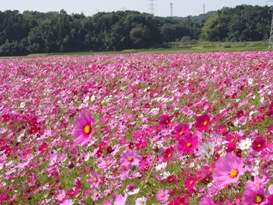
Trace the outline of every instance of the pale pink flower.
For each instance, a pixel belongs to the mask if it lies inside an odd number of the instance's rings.
[[[216,184],[218,188],[222,189],[223,188],[227,185],[229,184],[238,182],[239,178],[244,174],[243,162],[240,158],[233,154],[229,153],[223,157],[218,160],[215,165],[215,168],[213,174],[213,184]]]
[[[114,203],[113,205],[126,205],[127,196],[124,196],[120,194],[119,194],[115,196]]]
[[[168,200],[170,195],[169,194],[169,190],[163,189],[162,189],[158,191],[156,195],[156,199],[161,203],[166,203]]]

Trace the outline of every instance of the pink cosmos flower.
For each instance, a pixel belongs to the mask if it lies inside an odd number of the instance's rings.
[[[197,173],[197,177],[201,180],[202,180],[203,183],[209,183],[212,179],[212,177],[213,167],[208,165],[206,165],[202,167]]]
[[[73,204],[72,200],[68,199],[64,200],[61,204],[60,202],[60,205],[72,205]]]
[[[138,149],[145,149],[143,148],[147,147],[148,144],[147,133],[139,131],[137,132],[135,132],[133,136],[134,144],[137,148]]]
[[[188,134],[189,130],[189,126],[190,125],[181,123],[177,125],[176,125],[174,129],[174,138],[178,140],[179,139],[186,134]]]
[[[109,200],[105,201],[100,205],[112,205],[111,201],[107,201]]]
[[[44,142],[39,146],[39,149],[38,147],[39,152],[43,153],[47,151],[48,147],[48,144]]]
[[[268,200],[267,201],[267,197],[264,188],[266,184],[266,181],[257,177],[257,178],[254,179],[254,181],[250,181],[246,184],[244,193],[243,197],[243,201],[244,205],[253,205],[257,204],[262,205],[266,205]]]
[[[132,151],[128,151],[126,152],[122,155],[122,156],[120,160],[121,166],[127,168],[131,168],[133,166],[139,166],[139,165],[141,158],[136,152]]]
[[[141,172],[145,172],[146,171],[150,169],[148,168],[150,168],[152,164],[152,160],[151,156],[143,156],[139,163],[139,167]]]
[[[198,130],[203,131],[207,130],[210,123],[210,118],[207,114],[203,114],[205,115],[202,115],[198,117],[197,117],[195,125]]]
[[[225,136],[225,140],[230,144],[236,144],[238,141],[239,136],[235,134],[228,134]]]
[[[226,151],[228,152],[232,152],[236,149],[236,145],[238,141],[239,136],[238,136],[235,134],[228,134],[225,136],[225,140],[229,143],[226,144]]]
[[[203,197],[199,203],[199,205],[216,205],[216,204],[211,198],[207,197]]]
[[[161,203],[166,203],[168,201],[169,197],[169,190],[162,189],[158,191],[156,195],[156,199]]]
[[[213,176],[213,184],[214,184],[220,189],[224,188],[225,186],[229,184],[238,182],[240,176],[244,174],[243,163],[243,162],[240,158],[233,154],[229,153],[225,156],[221,158],[216,162],[214,171]]]
[[[0,192],[0,202],[4,204],[5,201],[6,203],[6,199],[7,201],[9,197],[7,193],[3,192]]]
[[[93,174],[91,174],[89,179],[87,180],[89,184],[90,184],[92,188],[98,188],[101,183],[102,183],[102,179],[100,175],[98,173],[94,172],[91,173]]]
[[[118,195],[116,195],[114,202],[114,204],[112,205],[126,205],[126,203],[127,197],[120,194]]]
[[[76,144],[84,145],[90,142],[90,140],[95,131],[94,127],[95,121],[91,114],[87,111],[82,111],[79,116],[76,120],[75,126],[73,130],[73,135],[75,138],[75,140],[74,140]]]
[[[183,137],[183,138],[178,141],[178,150],[183,154],[192,154],[197,147],[198,145],[198,137],[192,134],[188,134]]]
[[[138,193],[140,189],[134,184],[129,184],[126,189],[126,194],[129,195],[134,195]]]
[[[226,146],[226,150],[227,152],[231,152],[235,150],[236,148],[236,144],[232,143],[229,143],[224,146]]]
[[[273,195],[271,195],[268,197],[268,201],[266,205],[272,205],[273,203]]]
[[[242,199],[238,196],[237,198],[230,200],[227,201],[223,204],[226,205],[242,205],[241,200]],[[221,205],[221,202],[220,203]]]
[[[56,199],[61,202],[65,200],[66,194],[64,190],[58,190],[58,192],[56,194]]]

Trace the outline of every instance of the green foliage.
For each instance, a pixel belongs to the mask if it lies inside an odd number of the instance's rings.
[[[45,13],[28,11],[21,13],[17,11],[10,11],[0,12],[0,55],[4,56],[9,55],[22,55],[32,53],[72,52],[81,51],[88,51],[92,50],[97,51],[122,50],[136,48],[144,48],[157,47],[167,41],[174,41],[181,38],[186,35],[192,38],[197,38],[200,32],[200,25],[192,22],[191,18],[176,18],[178,19],[155,17],[149,14],[132,11],[105,12],[101,12],[91,17],[87,17],[82,14],[76,14],[68,15],[63,9],[59,12],[51,12]]]
[[[212,41],[259,41],[268,39],[270,29],[270,25],[272,16],[270,11],[270,7],[266,6],[264,7],[256,6],[242,5],[235,8],[224,8],[216,13],[208,17],[202,28],[202,33],[201,35],[202,39]]]
[[[183,17],[156,17],[150,14],[133,11],[101,12],[91,17],[87,17],[82,14],[75,14],[69,15],[63,9],[59,12],[49,12],[45,13],[29,11],[21,13],[17,11],[9,11],[0,12],[0,56],[17,55],[23,55],[33,53],[47,53],[89,51],[113,51],[128,50],[144,48],[152,48],[165,47],[170,42],[182,42],[184,48],[191,49],[191,45],[188,42],[200,39],[212,41],[259,41],[267,39],[269,34],[271,17],[270,8],[267,6],[263,7],[242,5],[235,8],[224,8],[216,12],[211,12],[197,16]],[[232,47],[231,43],[223,46],[228,49]]]

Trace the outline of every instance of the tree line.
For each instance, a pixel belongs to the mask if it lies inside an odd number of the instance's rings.
[[[120,50],[138,48],[146,48],[163,46],[167,43],[184,39],[200,39],[212,41],[249,41],[264,40],[268,38],[270,29],[271,16],[269,7],[251,6],[244,5],[233,8],[224,8],[216,12],[211,12],[197,16],[181,17],[158,17],[145,13],[134,11],[100,12],[90,17],[80,14],[67,14],[63,9],[59,12],[49,12],[45,13],[34,11],[26,11],[22,13],[10,10],[2,12],[0,10],[0,55],[23,55],[33,53],[88,51],[92,50],[97,51]]]

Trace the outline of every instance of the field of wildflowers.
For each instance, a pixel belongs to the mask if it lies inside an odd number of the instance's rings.
[[[14,205],[45,204],[70,205],[75,204],[132,205],[198,205],[273,205],[273,52],[246,52],[222,53],[100,55],[94,56],[62,57],[10,58],[0,59],[0,204]]]

